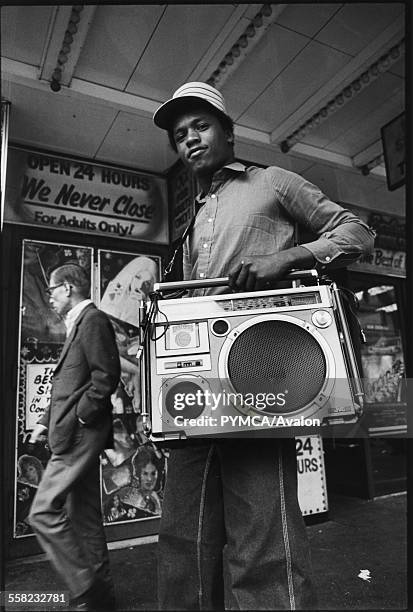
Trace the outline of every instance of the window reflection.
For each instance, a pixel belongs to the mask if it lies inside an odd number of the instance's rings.
[[[362,346],[361,355],[363,374],[365,381],[365,402],[370,403],[396,403],[404,401],[404,373],[405,369],[399,319],[399,315],[394,285],[381,285],[377,284],[355,292],[359,302],[359,318],[366,337],[366,343]]]

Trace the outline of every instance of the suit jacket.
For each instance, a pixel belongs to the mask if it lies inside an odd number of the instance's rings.
[[[112,407],[110,396],[116,388],[120,377],[120,361],[113,328],[107,315],[96,308],[95,304],[89,304],[79,315],[64,345],[54,372],[51,399],[48,409],[38,422],[48,427],[48,440],[51,451],[57,455],[70,450],[75,432],[80,425],[78,417],[85,422],[85,427],[101,428],[111,417]]]

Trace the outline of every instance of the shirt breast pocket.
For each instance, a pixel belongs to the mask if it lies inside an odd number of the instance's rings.
[[[274,220],[264,215],[250,215],[243,226],[242,235],[241,251],[243,256],[248,256],[265,255],[273,253],[279,250],[277,237],[280,229]]]

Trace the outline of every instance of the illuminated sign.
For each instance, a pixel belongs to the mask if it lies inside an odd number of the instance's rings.
[[[145,240],[154,243],[168,243],[168,216],[166,179],[125,169],[80,161],[70,158],[44,154],[11,147],[9,153],[6,189],[5,222],[43,226],[62,230],[79,231],[83,233],[111,235],[122,238]]]

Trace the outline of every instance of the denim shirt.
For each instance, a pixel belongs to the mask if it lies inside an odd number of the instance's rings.
[[[328,199],[317,187],[295,173],[274,166],[266,168],[246,167],[237,161],[225,166],[215,173],[208,194],[198,194],[197,203],[200,208],[193,228],[184,246],[184,280],[224,277],[245,257],[273,254],[294,246],[294,231],[297,223],[318,236],[316,240],[301,245],[311,251],[317,263],[317,268],[342,267],[354,261],[362,254],[372,251],[375,233],[361,220],[349,211]],[[228,288],[196,289],[191,295],[215,294],[225,292]]]

